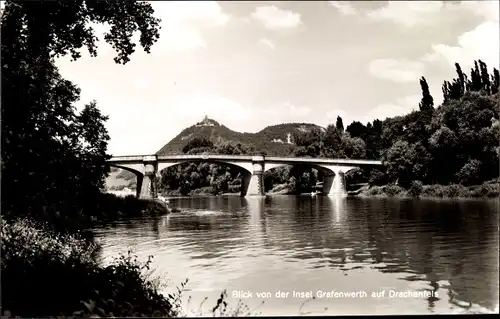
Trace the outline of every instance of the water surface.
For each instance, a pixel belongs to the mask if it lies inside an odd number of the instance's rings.
[[[278,196],[262,198],[215,197],[171,199],[172,206],[181,208],[181,212],[162,217],[127,220],[95,230],[98,238],[103,243],[103,263],[131,248],[143,259],[154,254],[155,273],[172,287],[189,278],[183,300],[191,297],[189,308],[195,311],[187,313],[195,316],[203,298],[209,297],[201,308],[208,312],[223,290],[227,290],[229,306],[235,307],[239,298],[253,295],[241,300],[250,308],[264,315],[296,315],[301,313],[324,314],[408,314],[488,312],[498,306],[498,201],[411,200],[315,197],[305,196]],[[271,298],[257,297],[258,292],[271,293]],[[318,295],[318,291],[330,292],[330,295]],[[354,296],[341,296],[340,293],[355,294]],[[319,298],[311,300],[308,293]]]

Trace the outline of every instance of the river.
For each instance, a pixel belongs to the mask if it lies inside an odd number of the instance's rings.
[[[498,200],[416,200],[295,196],[280,196],[261,198],[199,197],[171,199],[171,206],[180,208],[181,212],[161,217],[127,220],[93,230],[103,246],[101,259],[104,264],[130,248],[144,261],[148,255],[154,255],[155,275],[171,288],[189,278],[182,300],[195,312],[186,312],[191,316],[199,315],[198,310],[204,298],[209,297],[201,308],[206,315],[223,290],[227,291],[229,307],[235,308],[239,299],[250,308],[263,315],[336,314],[408,314],[488,312],[498,307]]]

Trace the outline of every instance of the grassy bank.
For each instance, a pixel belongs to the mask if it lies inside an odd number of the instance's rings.
[[[437,184],[433,185],[422,185],[422,183],[418,181],[414,181],[411,186],[407,189],[397,185],[373,186],[361,191],[358,196],[373,197],[410,197],[433,198],[494,198],[499,196],[500,192],[500,186],[499,181],[496,179],[484,183],[480,185],[466,186],[458,184],[442,185]]]

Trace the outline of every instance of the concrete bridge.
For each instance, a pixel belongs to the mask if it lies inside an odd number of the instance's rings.
[[[330,194],[336,190],[331,189],[335,176],[342,176],[349,170],[360,167],[370,167],[383,165],[381,161],[371,160],[343,159],[311,158],[287,157],[274,157],[239,155],[230,155],[200,154],[198,155],[146,155],[124,156],[116,156],[107,161],[108,165],[126,170],[134,173],[137,177],[137,196],[141,198],[153,198],[157,197],[156,180],[160,175],[161,171],[167,168],[187,162],[207,162],[227,164],[241,168],[243,178],[241,188],[241,196],[260,196],[264,195],[264,191],[263,174],[267,171],[274,168],[285,165],[308,165],[322,172],[324,177],[323,184],[323,194]]]

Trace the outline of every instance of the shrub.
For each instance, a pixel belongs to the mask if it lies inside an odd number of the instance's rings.
[[[289,185],[287,184],[281,184],[272,189],[272,192],[279,192],[284,190],[288,190],[289,189]]]
[[[419,197],[423,190],[423,185],[421,181],[417,180],[413,181],[412,180],[410,188],[408,191],[408,195],[414,197]]]
[[[445,186],[443,190],[443,197],[469,197],[470,193],[467,189],[467,188],[462,185],[458,184],[450,184],[452,185]]]
[[[206,186],[208,187],[203,187],[196,189],[193,190],[189,192],[189,195],[215,195],[216,193],[216,192],[215,188],[211,186]]]
[[[379,196],[384,194],[384,193],[381,187],[377,186],[372,186],[372,187],[368,189],[365,193],[368,196]]]
[[[487,197],[491,198],[499,196],[499,184],[494,184],[484,183],[478,187],[471,189],[471,196],[474,197]]]
[[[237,184],[239,185],[230,185],[228,188],[228,192],[231,193],[236,193],[240,191],[241,187],[241,185]]]
[[[384,192],[387,196],[392,197],[404,194],[404,189],[401,187],[397,185],[389,185],[384,188]]]
[[[431,197],[438,197],[440,198],[444,196],[445,192],[444,188],[446,188],[442,185],[436,184],[432,185],[430,185],[424,186],[421,194],[422,196]]]
[[[383,172],[377,169],[374,169],[370,174],[368,181],[370,185],[380,186],[386,183],[387,181],[387,175]]]

